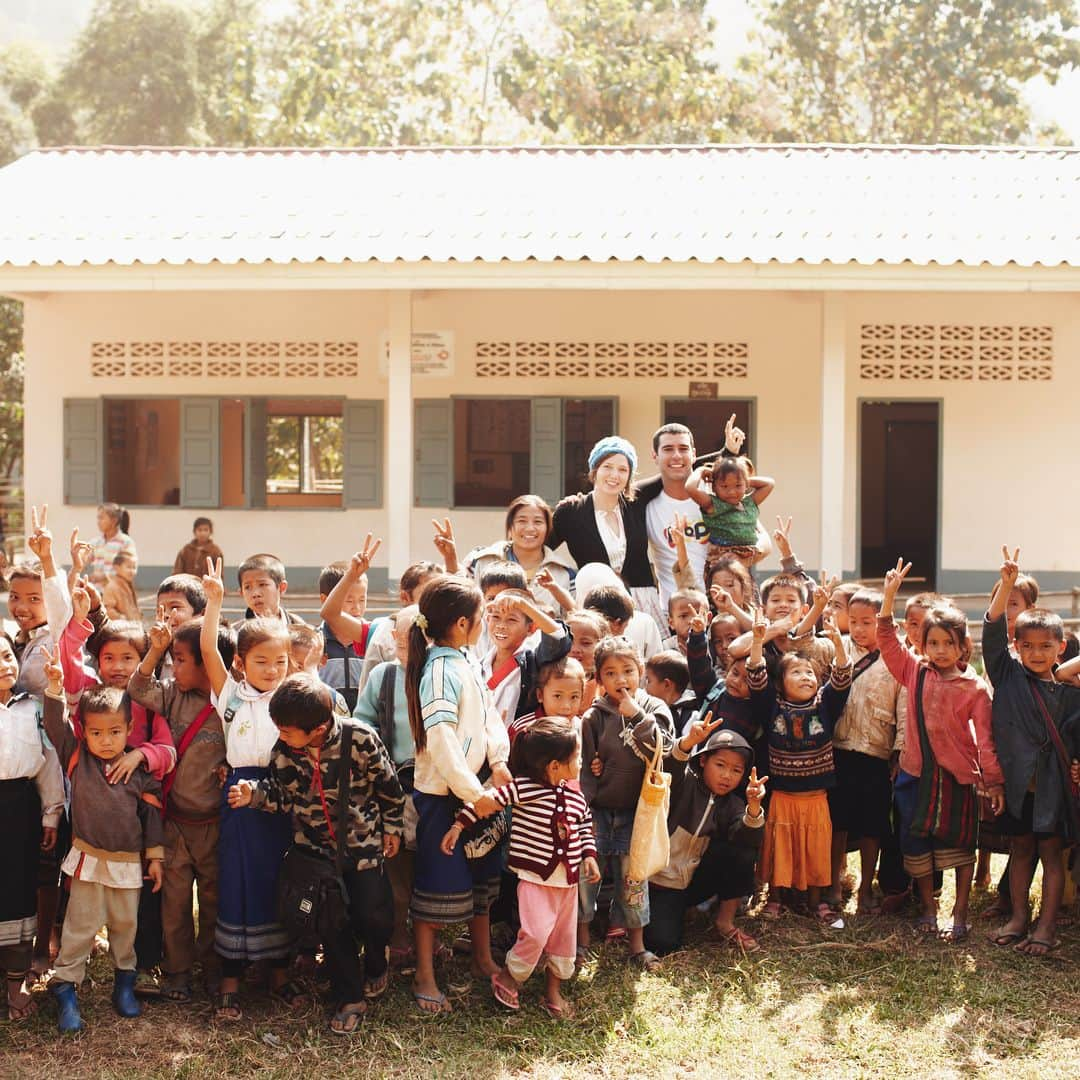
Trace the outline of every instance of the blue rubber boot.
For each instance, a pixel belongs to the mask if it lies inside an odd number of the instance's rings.
[[[79,1009],[75,985],[70,982],[57,982],[49,985],[49,990],[56,1000],[58,1011],[58,1029],[63,1034],[72,1034],[80,1032],[84,1027]]]
[[[142,1007],[134,993],[137,975],[136,971],[126,971],[116,970],[115,975],[114,988],[112,996],[112,1003],[117,1013],[123,1018],[135,1018],[142,1015]]]

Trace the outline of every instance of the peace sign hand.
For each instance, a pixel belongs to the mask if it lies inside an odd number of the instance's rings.
[[[912,566],[911,562],[905,563],[903,557],[899,557],[895,568],[890,568],[886,573],[884,581],[884,592],[894,598],[910,571]]]
[[[777,528],[772,534],[780,554],[782,558],[787,559],[792,557],[792,550],[790,542],[790,532],[793,518],[791,516],[787,517],[786,521],[779,515],[776,516]]]
[[[172,639],[172,635],[166,620],[166,613],[163,605],[158,604],[155,621],[149,631],[150,647],[157,652],[163,654],[168,649]]]
[[[696,747],[707,741],[711,734],[724,723],[724,718],[720,716],[714,720],[711,710],[703,718],[695,720],[691,723],[690,728],[680,741],[679,746],[684,753],[688,754]]]
[[[1007,590],[1006,595],[1015,585],[1019,572],[1019,561],[1020,547],[1016,548],[1010,557],[1008,546],[1002,545],[1002,565],[1000,570],[1002,587]]]
[[[761,810],[761,802],[764,796],[766,785],[769,779],[768,775],[758,778],[755,766],[751,768],[746,790],[747,815],[753,818],[760,816]]]
[[[208,555],[207,559],[208,573],[201,578],[208,602],[216,604],[220,607],[224,599],[225,592],[223,578],[223,559],[219,557],[216,561]]]
[[[47,527],[47,504],[43,504],[39,512],[36,506],[31,506],[31,520],[32,532],[27,538],[27,545],[31,551],[38,559],[43,561],[52,554],[52,534]]]
[[[64,686],[63,671],[59,659],[59,651],[58,646],[54,651],[50,651],[44,644],[41,648],[41,654],[45,662],[43,666],[43,672],[46,676],[48,692],[55,696],[62,694]]]
[[[456,541],[452,524],[450,518],[445,518],[441,524],[437,519],[431,519],[435,531],[433,541],[434,545],[441,556],[445,559],[449,553],[456,553]]]
[[[350,571],[353,577],[358,578],[370,568],[371,563],[381,544],[381,539],[373,539],[373,534],[369,532],[366,536],[361,549],[352,556],[350,564]]]

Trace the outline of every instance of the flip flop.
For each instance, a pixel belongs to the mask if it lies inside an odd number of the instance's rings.
[[[950,944],[960,944],[970,936],[971,928],[971,924],[953,922],[951,926],[942,928],[939,933],[941,940]]]
[[[507,1008],[513,1010],[518,1010],[520,1007],[519,992],[506,987],[499,979],[499,972],[490,975],[490,982],[493,995],[498,1002]]]
[[[995,945],[999,947],[1005,947],[1014,946],[1019,942],[1027,941],[1027,935],[1026,931],[1017,932],[1011,931],[1003,931],[999,930],[988,935],[989,940]]]
[[[573,1019],[575,1015],[575,1011],[572,1005],[568,1002],[561,1007],[544,998],[541,1003],[545,1011],[555,1020],[568,1020]]]
[[[310,1003],[310,994],[298,983],[291,979],[271,991],[269,997],[284,1004],[290,1009],[304,1006]]]
[[[915,922],[914,927],[916,933],[929,936],[937,936],[939,931],[936,916],[923,915]]]
[[[363,989],[364,997],[366,1001],[372,1001],[377,999],[383,995],[387,990],[389,982],[389,971],[385,971],[383,975],[377,978],[365,981]]]
[[[438,1015],[451,1013],[453,1009],[445,994],[439,993],[436,997],[418,992],[414,987],[412,993],[415,1003],[420,1012],[426,1015]],[[436,1004],[437,1009],[426,1009],[422,1003]]]
[[[739,950],[746,954],[755,952],[760,949],[760,945],[755,938],[735,927],[728,931],[718,931],[721,944],[727,947]]]
[[[641,952],[632,954],[628,957],[628,962],[645,972],[654,972],[658,970],[662,967],[662,962],[655,954],[648,950],[642,950]]]
[[[335,1034],[349,1036],[357,1030],[367,1011],[366,1003],[348,1003],[338,1007],[330,1022],[330,1031]]]
[[[243,1020],[243,1013],[239,1003],[239,992],[221,992],[217,997],[215,1012],[215,1019],[231,1023]]]
[[[1049,941],[1028,936],[1023,943],[1015,945],[1014,949],[1021,952],[1025,955],[1040,959],[1051,955],[1061,947],[1061,939]],[[1043,950],[1039,952],[1031,951],[1031,946],[1035,946]]]

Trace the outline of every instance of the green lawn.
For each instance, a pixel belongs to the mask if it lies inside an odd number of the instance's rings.
[[[94,986],[81,995],[89,1031],[74,1041],[55,1035],[55,1014],[49,1006],[28,1026],[0,1025],[0,1053],[4,1077],[205,1077],[214,1075],[305,1078],[322,1076],[469,1077],[714,1077],[1080,1077],[1080,927],[1074,919],[1061,926],[1062,950],[1052,959],[1036,960],[993,946],[981,921],[970,941],[958,947],[916,937],[908,920],[879,917],[849,922],[843,931],[821,929],[809,919],[787,916],[774,925],[752,918],[742,923],[762,940],[761,952],[739,957],[718,947],[699,918],[690,929],[690,949],[667,960],[661,974],[633,976],[618,945],[601,949],[570,990],[579,1018],[559,1024],[549,1019],[537,1005],[541,981],[534,976],[517,1015],[502,1010],[479,983],[448,1018],[423,1018],[412,1006],[406,982],[398,980],[351,1042],[329,1034],[322,1009],[290,1017],[252,989],[244,1023],[215,1027],[205,999],[188,1008],[154,1004],[139,1021],[119,1021],[109,1007],[110,974],[104,957],[93,961]],[[443,976],[463,977],[468,961],[458,957]]]

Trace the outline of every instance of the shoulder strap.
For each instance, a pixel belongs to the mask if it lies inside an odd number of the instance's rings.
[[[243,703],[243,700],[238,691],[235,689],[229,698],[224,712],[221,716],[222,720],[225,724],[229,724],[234,718],[238,710]]]
[[[338,788],[338,817],[336,861],[339,874],[343,869],[347,826],[347,813],[350,795],[352,766],[351,753],[353,734],[353,727],[351,723],[343,722],[339,767]]]
[[[379,696],[379,703],[384,719],[391,724],[394,710],[394,700],[397,664],[391,663],[384,670]]]
[[[185,753],[214,710],[214,705],[207,703],[185,731],[176,747],[176,763],[172,771],[167,774],[162,782],[162,788],[163,802],[167,800],[176,779],[178,768]]]
[[[81,743],[78,743],[74,749],[69,760],[66,772],[67,778],[70,779],[78,763],[80,757]]]
[[[1080,833],[1080,815],[1077,811],[1076,802],[1076,792],[1071,781],[1070,764],[1070,757],[1042,696],[1039,692],[1034,679],[1028,678],[1029,687],[1044,721],[1049,739],[1053,745],[1063,771],[1068,793],[1073,796],[1068,802],[1068,810],[1075,829]]]

